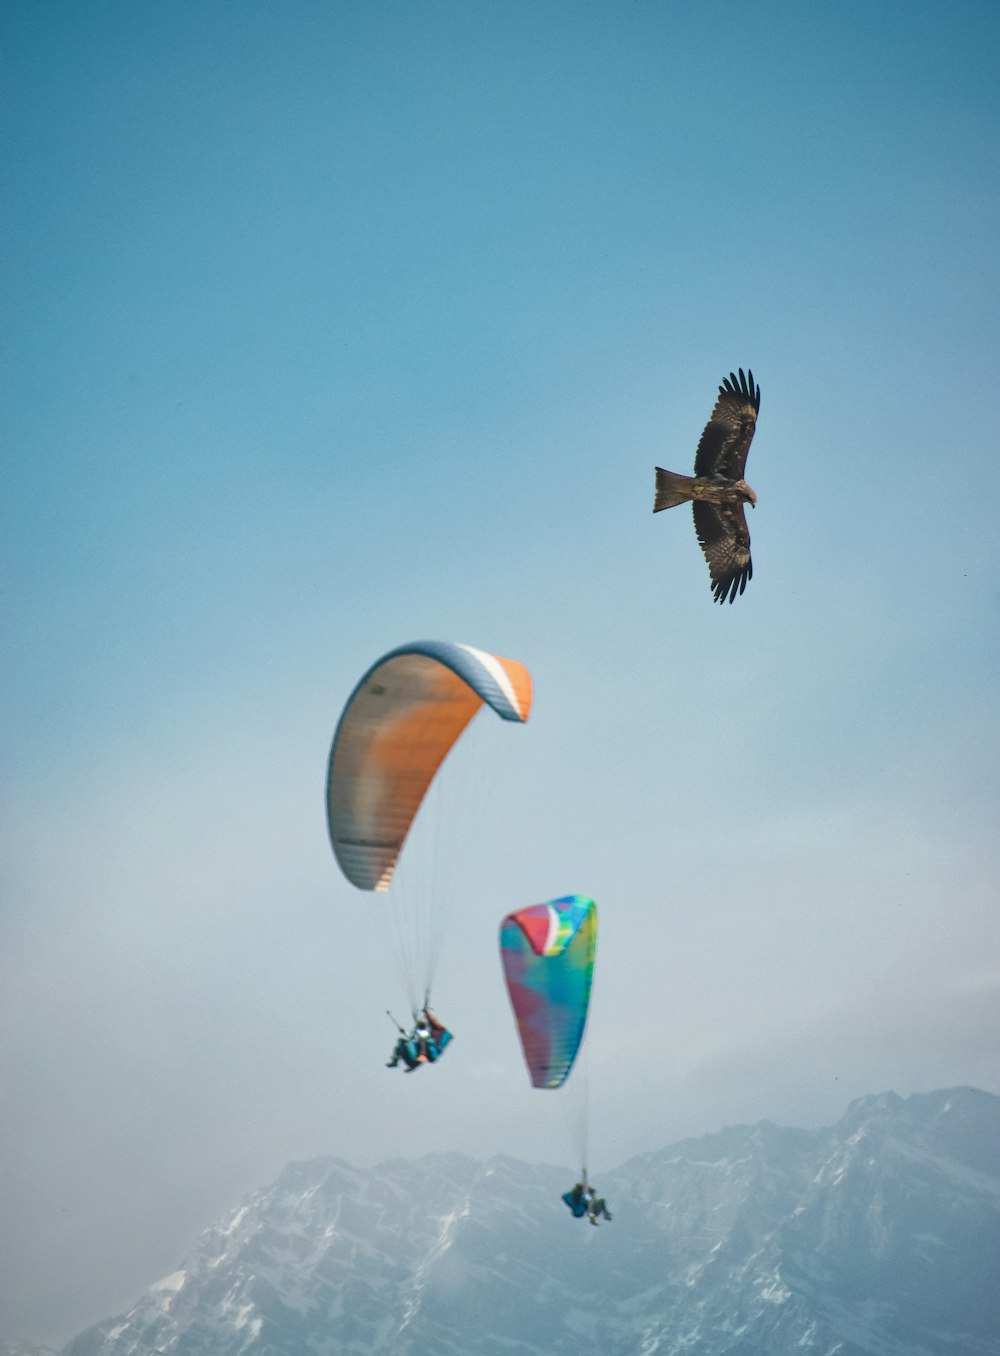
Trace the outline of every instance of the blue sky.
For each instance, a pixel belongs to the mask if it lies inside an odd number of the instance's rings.
[[[447,1147],[576,1165],[566,1105],[527,1088],[494,954],[496,923],[510,908],[576,890],[599,900],[602,934],[589,1059],[591,1160],[598,1167],[734,1121],[831,1122],[854,1095],[970,1083],[1000,1090],[996,683],[1000,597],[994,500],[1000,19],[993,4],[571,3],[5,3],[2,16],[4,385],[2,870],[0,1074],[4,1090],[0,1333],[61,1342],[175,1267],[200,1227],[294,1158],[329,1152],[359,1162]],[[537,681],[531,724],[472,730],[454,776],[492,769],[481,815],[453,842],[458,900],[438,997],[458,1039],[432,1078],[403,1082],[383,1071],[396,978],[361,897],[338,875],[326,842],[322,794],[329,737],[356,678],[385,649],[423,637],[464,641],[526,662]],[[686,472],[722,376],[751,365],[764,393],[749,469],[755,575],[743,598],[717,608],[687,511],[651,515],[654,464]]]

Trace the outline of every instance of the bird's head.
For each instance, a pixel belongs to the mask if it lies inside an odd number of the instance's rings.
[[[743,502],[748,502],[753,507],[756,505],[757,497],[755,493],[745,480],[740,479],[735,484],[734,488],[739,492]]]

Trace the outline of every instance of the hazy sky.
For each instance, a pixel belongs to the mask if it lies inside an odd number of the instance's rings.
[[[542,0],[287,0],[3,0],[3,188],[3,852],[0,948],[0,1335],[63,1341],[176,1267],[201,1227],[295,1159],[329,1152],[360,1164],[443,1148],[577,1165],[572,1113],[583,1082],[552,1095],[529,1089],[500,978],[495,928],[507,910],[575,890],[598,899],[601,933],[589,1059],[591,1162],[595,1170],[729,1122],[831,1123],[855,1095],[970,1083],[1000,1091],[997,724],[998,85],[1000,12],[993,0],[824,4]],[[418,638],[458,640],[524,661],[536,679],[536,710],[524,729],[483,716],[453,771],[483,777],[480,819],[449,841],[459,892],[435,997],[457,1038],[441,1067],[411,1079],[384,1070],[399,987],[372,908],[338,873],[326,840],[323,793],[329,738],[354,681],[387,648]],[[687,509],[651,515],[654,464],[687,472],[722,376],[751,365],[764,393],[747,476],[760,498],[751,520],[755,578],[734,606],[716,607]]]

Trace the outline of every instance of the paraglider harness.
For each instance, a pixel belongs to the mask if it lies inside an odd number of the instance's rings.
[[[571,1190],[563,1194],[561,1198],[575,1218],[583,1218],[588,1212],[588,1206],[594,1190],[587,1185],[585,1171],[580,1179]]]
[[[453,1038],[452,1034],[428,1011],[429,994],[427,994],[422,1008],[419,1013],[414,1013],[414,1027],[409,1033],[386,1009],[387,1014],[397,1028],[399,1035],[391,1060],[387,1062],[387,1067],[394,1067],[400,1063],[404,1064],[406,1072],[412,1072],[422,1064],[435,1062]]]
[[[601,1215],[610,1222],[612,1218],[603,1197],[597,1197],[593,1186],[588,1183],[587,1172],[584,1167],[580,1179],[571,1190],[560,1197],[570,1210],[574,1218],[587,1218],[591,1224],[597,1226]]]

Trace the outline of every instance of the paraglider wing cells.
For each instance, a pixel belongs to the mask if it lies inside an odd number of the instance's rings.
[[[596,947],[597,911],[594,901],[582,896],[567,896],[549,903],[531,906],[506,916],[500,928],[501,962],[529,1076],[533,1087],[554,1089],[560,1087],[570,1073],[583,1038],[592,985]]]
[[[327,816],[331,844],[342,873],[359,889],[386,891],[413,820],[441,763],[483,703],[490,705],[503,720],[525,722],[530,714],[532,695],[530,675],[523,665],[467,646],[440,642],[420,642],[389,652],[364,675],[347,702],[332,742],[327,779]]]

